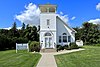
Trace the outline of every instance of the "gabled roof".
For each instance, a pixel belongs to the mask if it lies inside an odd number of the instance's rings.
[[[63,23],[65,25],[71,30],[76,33],[76,31],[72,28],[68,26],[62,18],[58,15],[56,17],[60,19]]]

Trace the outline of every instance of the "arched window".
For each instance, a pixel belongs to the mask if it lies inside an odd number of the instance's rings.
[[[59,43],[64,42],[66,43],[67,41],[67,33],[63,33],[60,37],[59,35]]]
[[[45,33],[45,36],[51,36],[51,34],[49,33]]]
[[[63,33],[63,35],[68,35],[65,33]]]
[[[65,33],[63,33],[62,37],[63,35],[63,42],[67,42],[67,34]]]

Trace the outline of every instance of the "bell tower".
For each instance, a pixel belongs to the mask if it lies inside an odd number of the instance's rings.
[[[42,49],[47,48],[55,48],[56,38],[56,27],[57,29],[56,24],[56,12],[57,6],[55,5],[49,4],[45,4],[43,5],[39,5],[39,8],[41,12],[40,15],[40,44],[42,48]],[[46,34],[48,35],[45,35]]]
[[[40,16],[40,30],[46,30],[44,29],[48,30],[49,27],[51,31],[53,28],[53,30],[56,29],[56,10],[57,6],[55,5],[49,4],[45,4],[43,5],[39,5],[40,11],[41,11]]]
[[[56,10],[57,6],[55,5],[49,4],[45,4],[43,5],[39,5],[39,6],[41,13],[56,13]]]

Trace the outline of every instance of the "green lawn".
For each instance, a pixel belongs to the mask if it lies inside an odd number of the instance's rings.
[[[16,54],[15,50],[8,50],[6,51],[0,51],[0,67],[36,67],[36,65],[38,62],[41,56],[40,54],[36,53],[32,54],[32,53],[25,52],[21,53],[23,52],[17,53]]]
[[[84,47],[86,50],[78,52],[70,53],[70,54],[56,55],[55,57],[58,67],[100,67],[100,46],[86,46]]]

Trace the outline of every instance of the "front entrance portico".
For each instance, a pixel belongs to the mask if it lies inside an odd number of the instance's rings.
[[[52,33],[45,33],[44,40],[45,38],[45,48],[53,48],[53,40],[52,42],[53,38],[51,34]]]
[[[53,48],[52,37],[45,37],[45,48]]]

